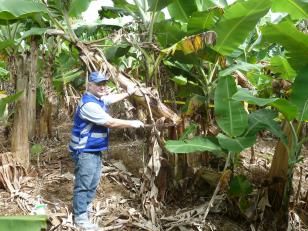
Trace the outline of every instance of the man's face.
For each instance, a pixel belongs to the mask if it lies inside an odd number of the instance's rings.
[[[90,83],[89,85],[89,89],[91,93],[95,95],[95,96],[100,98],[101,97],[107,94],[108,93],[107,89],[108,89],[107,85],[107,81],[101,81],[103,82],[95,83]]]

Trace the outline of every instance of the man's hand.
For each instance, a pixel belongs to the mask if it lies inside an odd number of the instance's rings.
[[[130,96],[135,93],[137,89],[136,85],[129,85],[127,88],[127,92],[129,95]]]
[[[131,119],[130,124],[133,128],[137,128],[144,127],[144,123],[139,120],[132,120]]]

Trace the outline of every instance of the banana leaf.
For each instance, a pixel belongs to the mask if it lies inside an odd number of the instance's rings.
[[[269,10],[271,6],[271,1],[265,0],[250,0],[246,1],[238,1],[226,9],[225,13],[220,21],[213,27],[210,29],[217,33],[217,42],[214,48],[216,51],[224,55],[229,55],[234,51],[244,42],[248,35],[255,27],[258,22]]]
[[[189,75],[192,68],[192,66],[188,64],[186,64],[176,61],[172,62],[168,60],[164,60],[162,61],[165,66],[168,67],[168,68],[173,74],[178,75]]]
[[[47,216],[40,215],[38,216],[4,216],[0,217],[0,230],[7,231],[37,231],[46,230],[47,228]]]
[[[295,71],[290,65],[286,58],[285,58],[281,56],[275,56],[271,58],[269,68],[273,73],[278,74],[284,79],[293,81],[296,75],[296,73]]]
[[[224,8],[229,5],[228,4],[226,0],[195,0],[196,6],[197,4],[198,11],[202,11],[209,10],[210,8],[221,7],[219,8]]]
[[[277,43],[283,46],[287,51],[285,55],[293,69],[297,71],[302,68],[307,67],[308,63],[307,54],[308,56],[308,35],[301,32],[297,29],[289,19],[285,19],[285,20],[277,24],[270,24],[261,28],[262,34],[262,41],[267,42],[273,43]]]
[[[170,140],[166,141],[165,146],[167,150],[173,153],[189,153],[206,151],[215,152],[219,152],[223,151],[221,149],[215,140],[211,138],[203,137],[196,136],[190,140]]]
[[[0,51],[5,49],[6,48],[11,47],[15,45],[15,41],[11,39],[12,40],[8,40],[0,41]]]
[[[161,47],[165,48],[174,44],[181,40],[182,38],[186,36],[186,33],[182,30],[181,25],[180,23],[170,20],[164,20],[164,21],[157,23],[154,24],[154,31],[156,35],[158,41]]]
[[[214,99],[215,107],[215,115],[219,126],[227,135],[231,137],[240,136],[244,132],[247,127],[248,123],[248,118],[246,113],[241,102],[236,101],[232,99],[232,96],[237,90],[234,78],[230,76],[220,77],[216,87]]]
[[[121,8],[106,6],[102,6],[100,10],[99,9],[99,14],[100,18],[114,19],[122,17],[126,15],[130,15],[130,13],[126,10]]]
[[[256,141],[256,135],[252,136],[248,136],[238,137],[232,138],[224,135],[220,133],[220,134],[217,135],[218,140],[221,147],[229,151],[236,153],[238,153],[249,147],[251,147]]]
[[[10,72],[5,69],[5,66],[6,68],[5,62],[0,60],[0,77],[3,76],[7,75],[7,74]],[[1,90],[0,92],[1,94]]]
[[[22,95],[23,91],[17,93],[16,94],[10,95],[4,98],[0,99],[0,118],[3,117],[5,110],[7,104],[14,102]]]
[[[172,0],[147,0],[149,8],[148,11],[157,11],[161,10],[167,6],[172,3]]]
[[[187,30],[189,34],[194,34],[202,32],[202,31],[210,29],[221,17],[223,14],[223,9],[221,8],[216,7],[206,11],[200,12],[194,12],[188,21]]]
[[[38,13],[41,13],[46,12],[46,7],[42,4],[37,2],[25,0],[8,0],[10,1],[4,0],[0,0],[0,20],[12,20],[21,18],[25,18],[30,16],[34,16]]]
[[[90,4],[93,0],[71,0],[70,3],[69,12],[69,16],[74,17],[82,16],[81,15],[81,13],[87,10]]]
[[[178,85],[182,85],[183,86],[187,84],[187,78],[182,76],[182,75],[178,76],[174,76],[173,78],[170,79]]]
[[[246,101],[250,104],[254,104],[260,106],[264,106],[266,105],[275,107],[279,111],[289,120],[291,120],[295,118],[297,113],[297,109],[296,105],[285,99],[279,98],[259,98],[254,96],[247,90],[243,89],[239,89],[232,97],[232,99],[239,101]]]
[[[247,78],[252,85],[257,89],[260,91],[259,93],[264,90],[267,88],[271,90],[272,90],[272,77],[268,76],[269,75],[260,74],[252,72],[248,72],[247,74]]]
[[[199,95],[203,95],[204,93],[202,89],[198,84],[191,81],[187,81],[189,82],[184,86],[179,87],[179,90],[176,96],[180,98],[187,98],[191,97],[195,94]],[[187,110],[186,107],[181,110],[185,112]]]
[[[191,134],[197,130],[198,126],[197,124],[193,123],[191,123],[190,126],[187,127],[180,138],[180,140],[187,140],[190,134]]]
[[[40,87],[37,87],[36,99],[37,105],[43,106],[45,102],[45,94],[43,89],[42,86],[38,86]]]
[[[134,17],[138,17],[139,13],[138,15],[138,9],[136,5],[130,4],[126,1],[124,0],[113,0],[114,6],[115,7],[120,8],[125,10],[131,15]]]
[[[189,18],[192,14],[192,13],[197,11],[198,10],[195,1],[181,0],[175,0],[177,1],[173,1],[172,4],[168,5],[168,10],[171,17],[182,22],[188,22]]]
[[[247,176],[241,175],[236,175],[232,177],[230,184],[229,192],[232,196],[237,197],[244,197],[248,195],[252,192],[253,188],[252,185],[246,177]]]
[[[300,121],[307,121],[308,119],[308,94],[307,90],[308,82],[308,69],[303,69],[297,76],[292,86],[292,93],[290,99],[290,101],[296,105],[299,110],[298,109],[297,119]]]
[[[0,76],[6,76],[9,72],[3,68],[1,66],[0,68]]]
[[[54,78],[53,83],[55,83],[55,84],[63,82],[63,84],[66,84],[81,76],[81,74],[84,72],[77,69],[73,69],[75,70],[72,70],[57,76]]]
[[[261,64],[252,64],[240,61],[238,63],[227,68],[219,72],[219,75],[222,76],[226,76],[231,74],[236,70],[248,71],[255,70],[259,70],[263,67],[262,66]]]
[[[287,144],[287,138],[281,129],[280,125],[277,121],[273,120],[278,116],[276,111],[265,109],[260,109],[249,114],[248,117],[248,128],[244,135],[245,136],[251,136],[255,135],[260,131],[266,129],[268,130],[286,144]]]
[[[274,12],[287,12],[293,20],[306,19],[308,18],[308,4],[307,0],[272,0],[272,6],[271,10]]]
[[[108,61],[109,60],[114,60],[118,58],[123,56],[128,53],[128,52],[131,47],[125,44],[120,44],[118,45],[114,45],[110,47],[108,47],[104,49],[104,53]]]

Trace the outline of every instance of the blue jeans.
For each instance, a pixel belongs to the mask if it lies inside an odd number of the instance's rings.
[[[87,207],[92,201],[96,193],[97,187],[100,181],[102,164],[102,153],[80,153],[75,161],[75,182],[73,196],[73,212],[75,216],[82,214],[87,212]]]

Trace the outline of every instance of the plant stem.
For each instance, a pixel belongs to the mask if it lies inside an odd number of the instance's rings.
[[[8,40],[9,39],[13,39],[11,33],[11,29],[9,24],[7,20],[6,28],[7,27]]]
[[[12,35],[13,37],[14,38],[15,38],[17,31],[18,28],[20,24],[21,23],[17,22]]]
[[[74,44],[77,40],[78,42],[78,39],[71,26],[69,20],[68,13],[65,9],[63,12],[64,18],[68,28],[69,36],[72,40],[72,41]]]
[[[207,76],[204,71],[204,68],[203,70],[201,63],[199,66],[198,64],[198,68],[200,72],[201,73],[207,87],[209,84],[209,80],[208,82]]]
[[[146,18],[147,18],[145,14],[144,9],[142,9],[140,3],[139,4],[138,0],[134,0],[135,5],[136,5],[141,16],[144,24],[146,25],[147,21]]]
[[[289,153],[290,151],[289,156],[296,157],[296,149],[298,142],[298,137],[294,127],[291,121],[289,121],[289,125],[291,129],[292,135],[292,141],[291,150],[290,148]]]
[[[61,25],[59,21],[55,19],[55,17],[50,11],[46,2],[44,0],[43,3],[45,5],[47,13],[51,21],[55,23],[56,26],[62,30],[65,31],[64,27]]]
[[[214,192],[212,197],[205,212],[203,219],[203,223],[205,223],[206,219],[207,216],[216,198],[216,196],[218,193],[220,189],[221,181],[220,179],[219,181]],[[227,168],[228,167],[230,162],[231,152],[228,152],[228,154],[225,164],[223,171],[224,172]]]
[[[156,76],[159,68],[159,66],[161,62],[164,57],[164,54],[160,53],[158,57],[156,58],[153,68],[153,76]]]
[[[149,33],[148,42],[149,42],[151,43],[153,39],[153,33],[154,23],[158,15],[158,13],[154,12],[153,11],[151,18],[149,29]]]
[[[303,120],[304,122],[303,117],[305,112],[308,106],[308,100],[306,100],[301,114],[299,119],[299,123],[296,131],[296,134],[299,135],[302,124]]]
[[[208,82],[211,83],[213,79],[215,72],[219,62],[219,59],[217,59],[217,60],[214,67],[211,72],[210,75]]]

